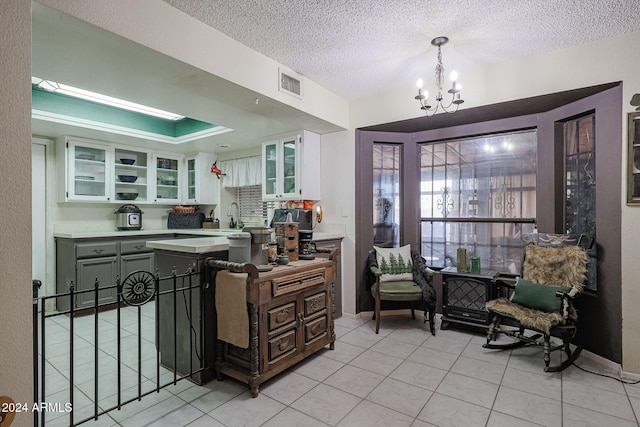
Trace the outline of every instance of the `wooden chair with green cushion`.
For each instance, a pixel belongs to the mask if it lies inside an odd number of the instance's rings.
[[[436,293],[432,285],[432,277],[436,272],[427,267],[424,260],[420,254],[407,245],[401,248],[382,248],[374,246],[374,250],[370,252],[367,262],[367,270],[369,274],[369,284],[371,293],[375,301],[375,307],[373,317],[376,321],[376,333],[379,333],[380,317],[380,311],[385,308],[396,309],[411,308],[412,319],[415,319],[415,309],[424,310],[424,322],[429,321],[431,333],[435,335],[434,319],[435,315]]]
[[[541,233],[524,235],[525,245],[522,277],[518,277],[515,286],[505,283],[499,283],[502,288],[510,288],[509,294],[487,302],[486,308],[494,318],[488,330],[486,343],[483,347],[493,349],[512,349],[527,345],[543,346],[545,371],[552,372],[560,371],[571,365],[580,354],[581,346],[577,345],[572,349],[571,342],[577,331],[577,313],[573,305],[573,299],[582,292],[586,278],[589,259],[588,250],[593,246],[593,238],[588,235],[564,235]],[[566,355],[565,360],[555,365],[550,365],[551,352],[562,349]],[[516,340],[506,343],[496,343],[500,333]],[[562,343],[554,344],[551,340],[552,336],[559,338]]]

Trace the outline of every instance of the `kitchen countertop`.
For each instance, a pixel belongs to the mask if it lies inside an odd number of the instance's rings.
[[[54,236],[60,238],[80,239],[85,238],[123,237],[136,236],[146,236],[167,234],[186,235],[197,235],[205,237],[223,237],[226,241],[226,236],[232,233],[236,233],[243,230],[231,229],[168,229],[163,229],[122,230],[92,231],[77,231],[55,232]],[[344,238],[344,234],[337,232],[330,233],[318,232],[313,232],[313,241],[332,240]],[[182,240],[192,240],[190,239],[179,239]]]
[[[146,246],[155,249],[186,253],[198,253],[198,254],[214,252],[227,251],[229,246],[227,237],[217,236],[219,237],[205,237],[185,238],[147,241]]]
[[[139,236],[159,235],[166,234],[189,235],[198,235],[215,237],[216,236],[226,236],[232,233],[241,231],[242,230],[222,229],[167,229],[162,229],[123,230],[89,231],[77,231],[55,232],[54,237],[79,239],[84,238],[118,237]]]
[[[218,236],[216,237],[204,237],[182,238],[177,238],[161,240],[152,240],[147,242],[145,246],[155,249],[163,250],[186,253],[196,253],[198,254],[214,252],[225,251],[229,248],[227,236]],[[324,237],[318,241],[342,238],[342,236],[337,237],[328,233],[330,237]]]

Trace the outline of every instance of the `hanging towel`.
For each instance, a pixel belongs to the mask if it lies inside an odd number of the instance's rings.
[[[226,342],[241,348],[248,348],[249,342],[249,321],[247,309],[246,297],[247,273],[234,273],[226,270],[222,270],[217,273],[215,281],[215,293],[217,317],[218,339]]]

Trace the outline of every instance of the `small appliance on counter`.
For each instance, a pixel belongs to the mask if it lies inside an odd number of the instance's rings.
[[[313,255],[317,250],[316,243],[312,241],[313,234],[312,231],[299,230],[299,251],[298,258],[302,260],[311,260],[315,259],[315,255]]]
[[[128,205],[123,205],[114,212],[116,215],[116,225],[118,230],[140,230],[142,227],[142,212],[138,206],[130,204],[126,204]]]
[[[167,222],[167,229],[196,229],[203,228],[203,224],[205,217],[203,213],[199,212],[181,213],[183,212],[169,212]]]
[[[247,232],[251,234],[251,263],[255,265],[258,271],[270,271],[273,267],[269,265],[268,248],[268,244],[271,237],[272,229],[268,227],[244,227],[242,232]]]

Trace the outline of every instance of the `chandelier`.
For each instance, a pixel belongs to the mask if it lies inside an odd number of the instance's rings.
[[[431,44],[438,47],[438,51],[437,58],[438,62],[435,71],[435,79],[437,90],[437,94],[435,98],[435,106],[430,106],[428,98],[429,94],[427,90],[422,89],[423,83],[422,79],[418,79],[417,83],[418,91],[418,95],[414,98],[419,101],[421,106],[421,110],[424,110],[427,116],[435,114],[440,108],[445,112],[451,113],[455,112],[464,101],[460,96],[461,85],[456,81],[458,77],[456,71],[451,71],[450,78],[452,83],[451,87],[447,92],[452,95],[450,102],[444,106],[443,102],[444,67],[442,61],[441,47],[449,41],[448,37],[442,36],[432,39]]]

